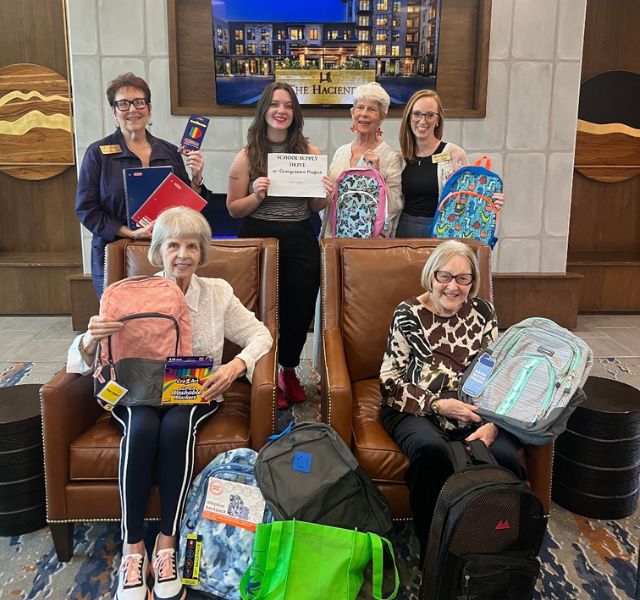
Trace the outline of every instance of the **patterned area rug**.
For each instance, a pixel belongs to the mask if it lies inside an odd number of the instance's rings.
[[[541,553],[542,571],[537,587],[536,599],[555,600],[593,599],[598,600],[631,600],[640,598],[638,563],[640,536],[640,511],[623,520],[600,521],[575,515],[553,503],[549,525]],[[0,538],[0,597],[21,600],[43,599],[98,600],[111,598],[115,590],[115,572],[120,559],[120,538],[119,525],[115,523],[87,523],[76,525],[74,556],[69,563],[58,563],[47,528],[20,536]],[[410,523],[397,523],[389,536],[396,550],[401,586],[399,600],[417,600],[420,583],[420,572],[417,565],[418,544]],[[279,414],[279,426],[285,425],[290,421],[316,420],[319,414],[318,375],[311,367],[310,361],[304,361],[299,370],[310,401]],[[598,359],[591,374],[620,380],[640,388],[640,358]],[[0,375],[0,387],[29,382],[30,363],[21,363],[5,369]],[[157,531],[156,523],[149,523],[146,533],[149,553]],[[358,598],[369,598],[370,585],[366,584]],[[191,591],[187,597],[192,600],[202,596]]]

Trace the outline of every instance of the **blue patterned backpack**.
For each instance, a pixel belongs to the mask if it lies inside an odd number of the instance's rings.
[[[248,516],[254,506],[265,506],[254,475],[254,465],[257,454],[253,449],[240,448],[218,454],[193,481],[185,502],[185,508],[180,528],[179,571],[183,584],[199,591],[201,595],[228,600],[240,600],[239,586],[242,576],[250,564],[255,531],[245,527]],[[224,514],[216,519],[210,518],[211,510],[217,503]],[[270,511],[265,507],[262,513],[260,522],[267,523],[273,520]]]
[[[493,202],[493,194],[502,192],[503,186],[502,179],[491,170],[491,160],[485,156],[472,165],[463,166],[452,174],[445,184],[440,197],[439,205],[434,216],[431,237],[438,238],[457,238],[472,239],[494,247],[498,239],[496,235],[499,213]]]
[[[357,166],[345,170],[337,178],[335,188],[329,203],[329,229],[331,237],[344,238],[375,238],[380,237],[388,222],[387,207],[387,200],[388,190],[385,180],[379,171],[371,167],[361,167]]]

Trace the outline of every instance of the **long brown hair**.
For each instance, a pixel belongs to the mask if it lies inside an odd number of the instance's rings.
[[[287,152],[304,154],[308,153],[309,145],[308,140],[302,134],[304,122],[301,108],[294,90],[289,84],[282,82],[273,82],[266,87],[257,103],[255,117],[248,130],[246,148],[250,166],[257,174],[264,176],[267,172],[267,155],[269,151],[269,142],[267,138],[267,128],[265,117],[275,91],[279,89],[285,90],[289,94],[293,107],[293,119],[288,131],[286,142]]]
[[[415,160],[416,156],[416,145],[415,136],[411,128],[411,114],[417,101],[423,98],[431,97],[437,102],[438,122],[434,130],[435,137],[440,140],[442,139],[444,124],[444,114],[441,100],[436,91],[430,90],[421,90],[414,93],[405,106],[402,118],[400,132],[400,145],[403,158],[407,161]]]

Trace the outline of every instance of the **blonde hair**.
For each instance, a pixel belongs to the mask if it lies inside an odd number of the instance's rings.
[[[455,256],[461,256],[467,259],[470,265],[473,279],[469,293],[469,298],[475,297],[478,291],[480,285],[479,278],[479,268],[477,258],[475,253],[471,247],[464,243],[456,240],[448,240],[439,244],[430,255],[423,268],[421,276],[421,284],[427,292],[433,293],[433,281],[435,277],[435,272]]]
[[[411,128],[411,114],[417,101],[423,98],[433,98],[437,104],[438,122],[434,129],[434,134],[437,139],[442,140],[444,125],[444,113],[442,104],[439,94],[432,89],[416,91],[411,97],[405,106],[401,122],[399,138],[402,156],[407,161],[411,161],[416,159],[416,145],[415,136]]]
[[[148,252],[148,259],[153,266],[162,267],[161,245],[170,238],[197,238],[200,246],[200,258],[198,266],[207,264],[210,256],[211,248],[210,243],[212,236],[212,231],[207,221],[201,214],[190,208],[184,207],[173,207],[162,212],[155,222],[150,246]]]
[[[355,107],[358,102],[364,100],[372,102],[376,102],[379,106],[382,116],[386,118],[390,104],[390,96],[378,82],[370,82],[369,83],[358,85],[354,91],[353,98],[353,106]]]

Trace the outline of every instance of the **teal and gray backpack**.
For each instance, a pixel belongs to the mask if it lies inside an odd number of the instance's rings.
[[[502,192],[503,187],[502,178],[492,171],[490,158],[484,156],[473,165],[466,165],[455,171],[446,182],[442,190],[432,226],[431,237],[438,238],[453,238],[472,239],[494,247],[497,241],[497,232],[499,212],[493,202],[493,194]]]
[[[468,367],[460,382],[458,397],[465,402],[479,406],[478,414],[513,434],[526,444],[543,445],[552,441],[565,430],[568,419],[577,406],[585,397],[581,389],[586,381],[593,363],[593,355],[589,346],[581,339],[549,319],[536,317],[526,319],[508,328],[485,352],[490,355],[493,364],[490,374],[479,372],[483,382],[478,385],[468,385],[467,381],[478,384],[476,362],[482,362],[483,353]],[[465,390],[477,388],[472,397]]]
[[[264,506],[264,500],[256,482],[253,471],[257,454],[253,449],[239,448],[222,453],[213,459],[193,481],[185,502],[185,508],[181,524],[179,546],[179,574],[184,584],[197,590],[206,597],[228,600],[240,600],[239,585],[243,574],[250,564],[255,531],[245,527],[248,516],[255,504]],[[259,522],[267,523],[272,520],[269,508],[264,508]],[[211,510],[217,503],[222,516],[215,515],[219,520],[211,518]]]

